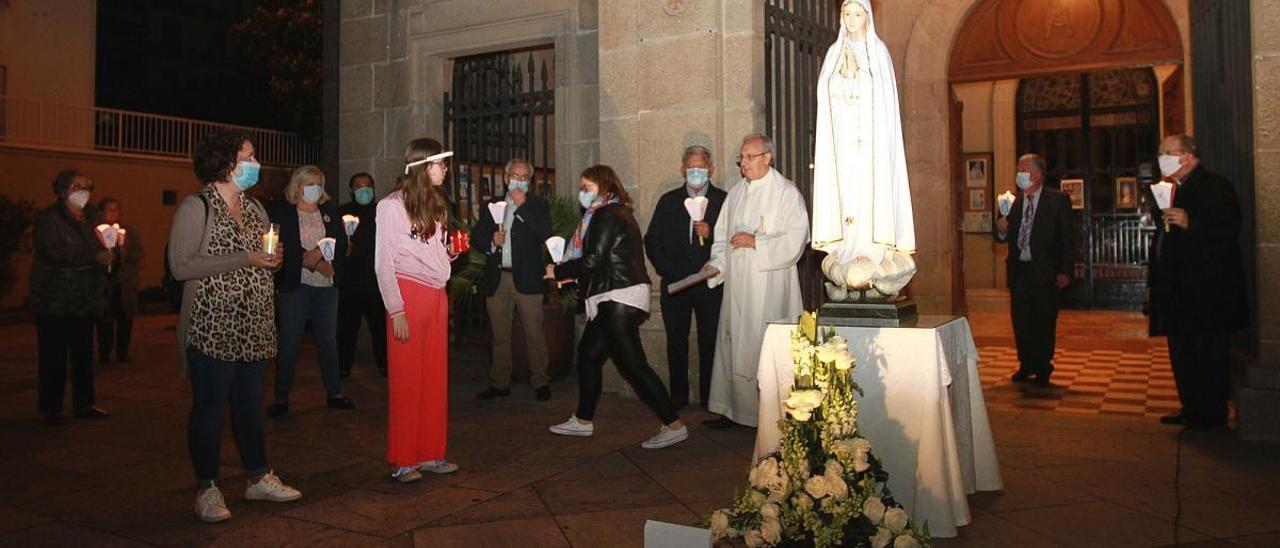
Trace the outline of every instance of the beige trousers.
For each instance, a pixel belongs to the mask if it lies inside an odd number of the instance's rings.
[[[502,389],[509,388],[512,369],[512,324],[514,312],[518,310],[525,336],[530,372],[531,387],[538,388],[548,385],[548,364],[546,344],[543,329],[543,294],[527,295],[516,292],[511,272],[502,271],[496,293],[485,301],[493,335],[493,348],[490,381],[492,387]]]

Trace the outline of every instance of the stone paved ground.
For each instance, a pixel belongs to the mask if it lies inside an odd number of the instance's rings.
[[[382,459],[385,403],[382,379],[362,363],[347,388],[361,409],[351,412],[324,409],[317,370],[302,366],[291,419],[268,422],[270,460],[281,476],[304,491],[304,499],[292,504],[248,503],[238,496],[244,482],[229,434],[224,444],[224,487],[234,518],[217,526],[199,523],[190,513],[193,491],[184,430],[188,390],[172,368],[172,316],[148,316],[139,321],[134,363],[103,370],[98,377],[99,400],[114,415],[106,421],[73,421],[63,427],[47,428],[35,420],[34,329],[22,325],[0,327],[0,492],[0,546],[268,545],[357,546],[638,546],[645,519],[692,524],[713,507],[724,505],[744,483],[754,433],[750,430],[710,431],[698,425],[702,413],[685,413],[693,427],[691,441],[659,452],[638,448],[657,423],[638,402],[606,396],[601,405],[597,437],[585,440],[551,436],[544,429],[573,412],[573,383],[554,384],[555,399],[547,405],[534,402],[530,390],[518,390],[506,401],[478,403],[471,396],[483,387],[483,350],[455,354],[451,371],[450,458],[462,466],[460,473],[406,485],[390,482]],[[1183,437],[1178,497],[1174,492],[1178,432],[1142,417],[1087,416],[1012,407],[991,412],[1006,490],[972,496],[975,521],[958,538],[938,541],[938,546],[1146,546],[1193,543],[1198,546],[1280,546],[1280,448],[1244,444],[1227,432],[1189,434]],[[1064,315],[1064,346],[1080,349],[1146,344],[1113,325],[1136,322],[1132,316]],[[974,314],[975,333],[981,345],[1007,345],[1007,321],[997,309]]]

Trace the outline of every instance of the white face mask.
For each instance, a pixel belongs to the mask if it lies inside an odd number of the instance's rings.
[[[315,204],[320,200],[322,193],[321,187],[317,185],[308,185],[303,187],[302,200],[309,204]]]
[[[1033,185],[1030,172],[1020,171],[1017,172],[1015,182],[1019,189],[1026,190]]]
[[[90,197],[90,191],[80,190],[69,194],[67,198],[67,202],[73,209],[82,210],[88,202]]]
[[[1181,160],[1181,156],[1166,154],[1161,154],[1158,159],[1159,168],[1163,177],[1167,177],[1171,176],[1182,168]]]

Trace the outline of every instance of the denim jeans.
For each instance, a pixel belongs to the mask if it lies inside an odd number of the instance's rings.
[[[278,294],[279,349],[274,395],[276,403],[287,403],[294,381],[299,350],[308,317],[311,321],[313,336],[316,344],[320,368],[328,399],[339,395],[341,380],[339,370],[337,339],[337,313],[340,290],[336,287],[316,287],[301,283],[295,291]]]
[[[187,354],[193,399],[188,425],[188,447],[198,484],[202,488],[210,486],[217,479],[220,463],[220,445],[225,405],[230,402],[232,432],[240,454],[242,465],[249,476],[259,475],[267,471],[261,400],[263,381],[266,369],[266,361],[244,362],[232,362],[217,360],[192,347],[187,347]]]

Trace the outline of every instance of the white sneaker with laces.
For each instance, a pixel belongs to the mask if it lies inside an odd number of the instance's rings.
[[[641,444],[642,447],[648,449],[656,449],[670,446],[688,439],[688,432],[687,428],[682,426],[680,429],[676,430],[671,429],[663,425],[657,434]]]
[[[568,420],[562,423],[551,426],[549,430],[553,433],[561,435],[583,437],[589,437],[593,435],[594,429],[594,424],[586,424],[579,422],[576,416],[571,416]]]
[[[422,476],[418,466],[408,466],[399,468],[392,474],[392,478],[400,482],[405,483],[421,480]]]
[[[268,472],[256,483],[251,483],[246,486],[245,499],[259,501],[286,502],[297,500],[303,496],[299,491],[286,485],[272,472]]]
[[[450,474],[455,472],[459,469],[456,464],[447,462],[444,458],[438,460],[420,462],[418,469],[422,472],[429,472],[437,474]]]
[[[231,514],[226,506],[224,498],[220,490],[215,486],[198,492],[195,502],[194,509],[197,516],[203,521],[207,523],[212,523],[224,521],[230,518]]]

